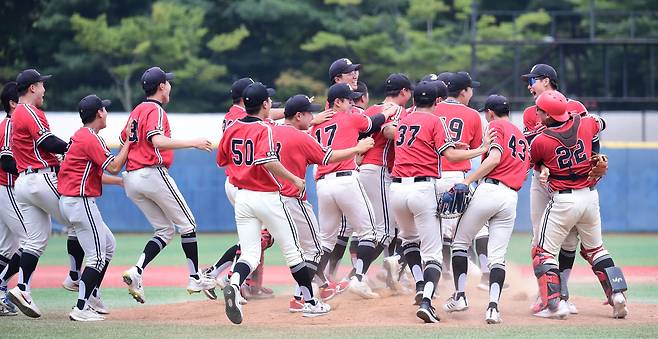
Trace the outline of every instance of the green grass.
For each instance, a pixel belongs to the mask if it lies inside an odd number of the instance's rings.
[[[637,303],[658,304],[658,284],[642,283],[629,284],[629,289],[626,293],[630,303]],[[579,283],[569,283],[569,290],[570,294],[575,295],[596,298],[604,301],[604,297],[603,290],[599,287],[598,282],[596,285]]]

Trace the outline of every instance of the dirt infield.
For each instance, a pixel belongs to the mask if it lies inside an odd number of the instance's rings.
[[[314,318],[304,318],[299,314],[290,314],[287,309],[289,295],[267,300],[252,300],[244,307],[245,317],[243,325],[258,327],[354,327],[423,326],[422,321],[415,316],[416,306],[412,305],[413,297],[409,295],[392,295],[386,290],[379,289],[382,298],[371,300],[364,300],[347,292],[328,302],[333,306],[332,312],[325,316]],[[658,305],[634,303],[631,297],[628,319],[616,320],[611,318],[612,308],[602,304],[603,297],[599,299],[576,297],[572,298],[580,310],[580,314],[572,316],[565,321],[536,318],[530,314],[529,308],[536,289],[534,280],[520,274],[522,270],[507,273],[511,287],[503,291],[500,307],[503,320],[502,326],[540,326],[550,324],[558,325],[607,326],[647,324],[655,324],[658,320]],[[230,324],[224,313],[224,301],[213,301],[191,302],[116,310],[109,316],[110,320],[139,321],[200,325],[225,325]],[[488,292],[476,289],[477,277],[470,277],[467,290],[471,308],[464,312],[448,314],[441,310],[442,304],[452,290],[452,283],[441,281],[439,295],[434,302],[442,321],[436,326],[447,327],[485,327],[484,314],[488,299]],[[600,289],[598,284],[591,287]]]

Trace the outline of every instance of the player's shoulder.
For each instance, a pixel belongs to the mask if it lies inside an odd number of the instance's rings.
[[[380,104],[377,104],[370,106],[363,111],[363,115],[364,114],[368,116],[372,116],[376,114],[381,113],[382,111],[383,104],[379,103]]]
[[[579,101],[574,99],[568,98],[567,101],[567,110],[570,114],[574,115],[575,114],[579,114],[583,115],[588,113],[587,109],[586,108],[583,103]]]
[[[533,105],[526,107],[523,112],[523,116],[525,116],[529,114],[537,114],[536,105]]]

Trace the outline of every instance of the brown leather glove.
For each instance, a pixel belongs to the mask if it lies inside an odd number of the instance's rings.
[[[588,180],[598,180],[602,178],[606,173],[608,169],[608,157],[603,154],[596,154],[591,157],[590,162],[591,168],[588,174]]]

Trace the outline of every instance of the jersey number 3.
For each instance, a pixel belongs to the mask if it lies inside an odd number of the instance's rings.
[[[399,133],[399,137],[396,141],[396,146],[402,146],[406,139],[407,146],[411,146],[416,139],[417,136],[420,131],[421,126],[417,125],[413,125],[409,126],[405,125],[400,125],[398,128]],[[411,132],[409,136],[407,136],[407,131]]]

